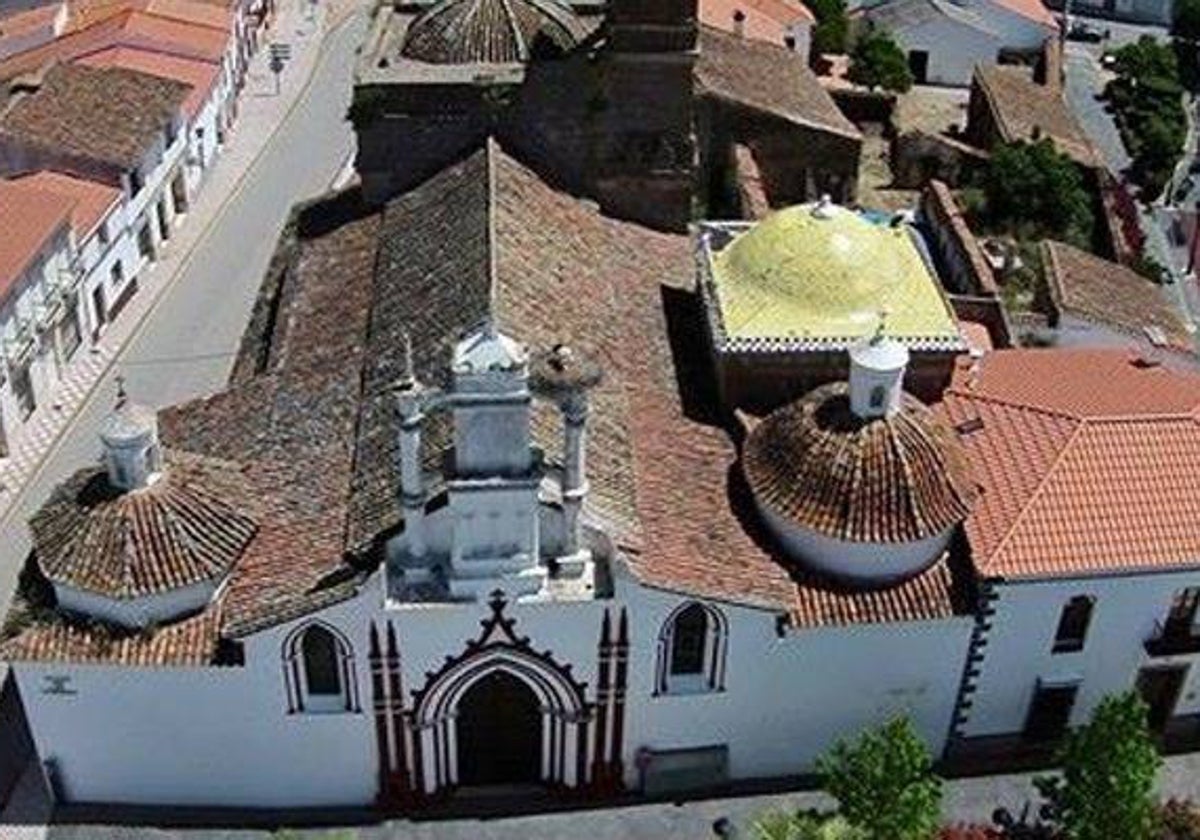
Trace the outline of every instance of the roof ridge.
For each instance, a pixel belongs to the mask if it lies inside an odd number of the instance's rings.
[[[516,42],[518,55],[524,60],[528,60],[530,56],[530,52],[510,0],[499,0],[509,26]],[[484,0],[477,0],[477,2],[484,2]]]
[[[992,560],[998,556],[1006,549],[1013,539],[1015,533],[1028,517],[1035,504],[1045,492],[1046,487],[1052,477],[1057,471],[1065,457],[1081,434],[1086,425],[1086,421],[1081,421],[1064,444],[1059,450],[1050,466],[1042,475],[1036,487],[1023,504],[1020,512],[995,548],[990,552],[985,561],[988,566],[992,565]],[[981,570],[986,576],[987,568]]]
[[[486,185],[487,193],[485,201],[486,207],[486,251],[488,263],[488,319],[494,323],[496,319],[499,280],[495,202],[497,191],[497,177],[496,154],[499,150],[498,144],[493,135],[489,134],[485,142],[484,151],[487,178]]]
[[[1010,408],[1028,411],[1046,416],[1079,422],[1084,422],[1087,418],[1073,412],[1020,402],[990,394],[975,392],[964,387],[953,385],[945,390],[945,394],[972,400],[978,400],[1004,406]]]

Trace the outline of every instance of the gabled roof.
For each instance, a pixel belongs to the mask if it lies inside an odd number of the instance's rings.
[[[785,47],[742,38],[702,25],[699,35],[699,53],[695,68],[696,89],[699,94],[727,103],[768,114],[806,127],[827,131],[858,140],[862,135],[837,107],[832,98],[821,86],[803,58]]]
[[[1123,350],[1001,350],[960,366],[939,410],[958,429],[982,492],[966,528],[974,563],[982,575],[1007,579],[1074,577],[1200,566],[1200,424],[1200,377],[1145,363]]]
[[[165,54],[157,50],[134,47],[114,46],[90,53],[76,60],[76,63],[91,67],[117,67],[149,74],[166,79],[170,79],[186,84],[191,88],[183,105],[184,114],[190,119],[195,117],[208,100],[220,71],[219,64],[209,61]]]
[[[106,184],[50,170],[40,170],[17,178],[17,182],[37,189],[56,194],[73,203],[70,216],[77,242],[83,243],[119,201],[121,194],[118,189]]]
[[[1046,279],[1054,304],[1060,311],[1113,329],[1140,340],[1147,340],[1147,329],[1160,331],[1168,347],[1189,353],[1195,351],[1195,339],[1188,331],[1178,308],[1168,297],[1164,288],[1129,268],[1060,242],[1047,241],[1042,244]]]
[[[117,68],[100,69],[74,65],[56,65],[46,73],[41,85],[35,93],[21,96],[0,118],[0,141],[9,140],[39,148],[56,150],[72,156],[97,161],[126,170],[136,166],[180,109],[191,89],[188,85],[143,73]]]
[[[411,336],[415,373],[428,385],[442,382],[454,342],[489,315],[498,328],[535,351],[563,341],[603,365],[604,379],[591,393],[587,459],[590,488],[584,518],[604,528],[628,559],[630,572],[648,586],[699,594],[788,614],[800,625],[943,618],[965,610],[962,572],[945,562],[886,592],[860,592],[818,580],[786,565],[749,517],[734,439],[717,420],[711,378],[699,378],[704,334],[694,308],[695,270],[690,240],[604,217],[593,205],[556,190],[490,142],[481,150],[376,211],[363,208],[351,192],[328,198],[300,212],[276,252],[227,391],[168,410],[160,416],[163,441],[170,447],[238,462],[260,508],[258,527],[217,601],[198,617],[115,643],[91,629],[57,622],[36,623],[0,650],[9,657],[144,664],[211,663],[220,637],[249,634],[354,596],[379,546],[402,522],[397,500],[396,421],[391,386],[405,370],[404,336]],[[533,435],[551,462],[561,457],[561,418],[544,404],[534,413]],[[425,428],[427,464],[435,465],[449,437],[444,413]]]
[[[776,45],[784,45],[794,26],[806,26],[815,23],[815,18],[805,5],[791,0],[700,0],[698,10],[699,20],[703,25],[736,34],[737,28],[735,16],[741,14],[741,33],[743,37]]]
[[[854,12],[855,16],[860,16],[889,31],[901,33],[910,28],[922,26],[931,22],[950,20],[998,39],[1000,35],[987,19],[972,7],[955,3],[950,0],[884,0],[877,3],[862,7]]]
[[[1098,154],[1058,89],[1034,82],[1027,69],[1007,66],[976,65],[972,86],[983,96],[1003,140],[1007,142],[1030,141],[1044,137],[1050,139],[1058,150],[1083,166],[1098,167],[1101,163]]]
[[[30,262],[61,229],[69,223],[75,202],[52,191],[38,188],[24,181],[0,180],[0,252],[0,303],[29,266]]]

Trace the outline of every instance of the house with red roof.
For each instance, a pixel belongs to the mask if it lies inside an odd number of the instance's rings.
[[[699,5],[699,20],[704,25],[746,38],[784,46],[795,51],[807,62],[811,40],[811,30],[816,20],[810,10],[798,0],[700,0]]]
[[[72,216],[77,210],[76,202],[58,193],[22,181],[0,180],[0,280],[0,457],[7,456],[10,439],[48,398],[57,380],[60,367],[73,356],[81,344],[84,327],[79,306],[80,275],[75,260],[75,241]]]
[[[865,25],[887,30],[907,54],[910,68],[917,84],[969,86],[976,65],[992,65],[1007,59],[1032,56],[1038,53],[1048,38],[1058,37],[1058,22],[1040,0],[883,0],[860,7],[853,16]]]

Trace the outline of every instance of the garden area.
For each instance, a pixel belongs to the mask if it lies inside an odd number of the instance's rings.
[[[1200,840],[1200,808],[1175,800],[1159,801],[1154,790],[1161,761],[1147,724],[1147,707],[1135,693],[1106,698],[1097,707],[1089,723],[1067,734],[1057,752],[1057,771],[1034,780],[1042,800],[1033,814],[1014,815],[999,809],[990,824],[944,825],[941,816],[942,782],[935,774],[928,750],[906,719],[898,718],[851,741],[838,742],[817,764],[822,787],[839,803],[830,813],[777,811],[760,815],[748,834],[756,840]]]

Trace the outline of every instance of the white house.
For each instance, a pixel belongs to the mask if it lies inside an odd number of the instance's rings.
[[[970,84],[975,66],[996,64],[1005,56],[1030,56],[1039,52],[1048,38],[1057,37],[1059,24],[1039,0],[884,0],[855,10],[855,17],[868,26],[881,28],[890,33],[906,53],[915,81],[919,84],[966,86]]]
[[[86,330],[93,341],[97,340],[132,292],[134,275],[129,271],[141,262],[122,192],[111,185],[50,170],[41,170],[15,178],[15,182],[56,194],[72,203],[71,222],[75,241],[74,266],[81,279],[82,295],[80,305]]]
[[[713,321],[697,300],[699,242],[605,217],[489,144],[383,207],[346,213],[345,195],[306,208],[266,282],[227,390],[154,416],[122,395],[101,436],[105,458],[65,481],[31,522],[36,552],[0,651],[13,667],[37,747],[58,796],[69,801],[276,807],[354,805],[406,810],[492,785],[530,785],[553,796],[601,798],[621,789],[657,794],[806,771],[835,740],[905,713],[936,755],[975,755],[1007,740],[1009,755],[1044,744],[1066,704],[1048,688],[1076,684],[1069,720],[1082,720],[1102,694],[1142,685],[1168,735],[1189,738],[1195,709],[1186,675],[1158,676],[1147,667],[1191,664],[1193,597],[1178,594],[1200,584],[1195,499],[1200,498],[1200,379],[1144,364],[1119,351],[1001,351],[956,363],[953,380],[932,409],[903,391],[910,349],[891,336],[941,312],[935,295],[917,310],[854,318],[858,336],[822,339],[842,361],[826,383],[727,422],[708,363]],[[728,333],[737,295],[797,284],[769,218],[723,248],[775,278],[745,290],[722,285],[718,321]],[[841,266],[847,237],[866,236],[846,210],[821,202],[791,210],[813,216],[788,230]],[[912,231],[896,220],[893,248],[907,256]],[[840,314],[844,300],[815,296],[810,305]]]
[[[3,351],[0,388],[0,458],[7,455],[11,435],[33,415],[41,402],[49,399],[62,367],[80,346],[82,326],[78,294],[79,275],[74,260],[75,246],[70,217],[75,203],[59,195],[19,181],[0,180],[0,224],[5,232],[0,242],[0,347]]]
[[[119,189],[122,207],[117,223],[128,227],[135,249],[112,255],[104,300],[93,299],[92,310],[97,322],[108,321],[137,287],[137,276],[161,253],[190,197],[185,169],[188,136],[182,106],[192,90],[187,84],[123,68],[95,68],[73,64],[53,66],[37,81],[26,83],[0,119],[0,169],[14,175],[48,168]],[[107,230],[111,239],[122,239],[121,231]]]

